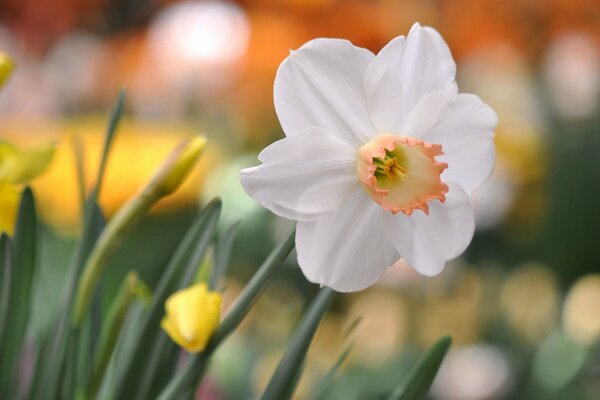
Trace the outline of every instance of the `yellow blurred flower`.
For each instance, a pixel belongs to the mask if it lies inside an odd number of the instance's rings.
[[[80,222],[80,198],[74,148],[74,141],[82,151],[83,173],[87,191],[95,181],[103,146],[106,117],[102,115],[84,115],[61,120],[0,119],[0,137],[24,147],[53,140],[58,142],[52,164],[46,173],[33,184],[40,216],[45,222],[66,235],[77,235]],[[170,150],[182,141],[193,136],[195,128],[186,122],[160,121],[141,121],[125,117],[121,121],[110,153],[99,203],[107,216],[111,216],[129,199],[141,190],[152,177],[157,166],[167,157]],[[217,140],[212,140],[192,173],[175,193],[163,199],[152,209],[151,213],[164,213],[191,206],[196,203],[206,176],[220,163],[224,163],[227,157]],[[20,135],[15,132],[27,132],[27,135]]]
[[[553,273],[545,266],[534,263],[529,263],[520,266],[511,273],[506,280],[501,290],[500,297],[500,309],[510,328],[521,337],[533,343],[538,342],[547,336],[558,320],[559,296],[559,289],[557,280]]]
[[[22,150],[5,141],[0,140],[0,231],[5,231],[11,234],[14,224],[19,200],[20,186],[38,176],[46,170],[52,159],[54,152],[55,145],[52,143],[42,145]]]
[[[0,52],[0,88],[4,85],[12,73],[15,66],[14,62],[11,57],[4,53]]]
[[[217,292],[209,291],[205,283],[200,283],[175,293],[166,300],[166,315],[161,322],[161,327],[165,330],[172,340],[189,352],[194,353],[203,351],[220,321],[221,295]]]
[[[562,321],[565,332],[573,339],[580,343],[587,345],[591,345],[600,339],[600,309],[597,304],[600,304],[600,274],[595,273],[587,275],[579,279],[570,289],[566,297],[563,308]]]

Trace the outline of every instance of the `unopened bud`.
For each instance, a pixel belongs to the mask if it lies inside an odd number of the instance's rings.
[[[149,186],[152,190],[156,190],[161,196],[165,196],[174,192],[183,182],[190,173],[202,154],[206,146],[206,138],[202,136],[186,140],[181,143],[174,149],[152,180]]]

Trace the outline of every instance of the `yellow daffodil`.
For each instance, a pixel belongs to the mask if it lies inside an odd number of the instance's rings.
[[[13,60],[7,54],[0,52],[0,88],[4,85],[12,73],[14,69],[15,65]]]
[[[7,142],[0,140],[0,231],[12,232],[18,205],[20,186],[43,173],[51,162],[55,147],[54,144],[46,144],[23,150],[18,148]]]
[[[220,321],[221,295],[216,292],[209,291],[205,283],[200,283],[175,293],[166,300],[166,315],[161,322],[161,327],[165,330],[172,340],[189,352],[194,353],[203,351]]]

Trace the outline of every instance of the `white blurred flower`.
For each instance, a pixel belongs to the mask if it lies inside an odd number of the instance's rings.
[[[551,44],[545,58],[543,74],[549,90],[551,100],[557,112],[563,117],[569,119],[577,119],[589,117],[596,112],[600,98],[600,54],[596,45],[588,37],[577,34],[568,34],[557,39]]]
[[[510,367],[504,355],[499,349],[487,344],[482,344],[463,348],[448,354],[443,363],[434,381],[431,392],[434,398],[440,400],[490,400],[502,398],[510,388],[512,384],[511,372]]]
[[[274,85],[275,107],[286,137],[268,147],[259,155],[262,165],[242,171],[242,183],[247,192],[258,202],[278,215],[297,221],[296,245],[299,264],[308,280],[344,292],[361,290],[375,283],[390,265],[402,257],[419,272],[425,275],[436,275],[442,270],[446,261],[461,255],[473,236],[474,224],[470,196],[489,176],[493,168],[495,156],[493,133],[497,123],[496,114],[476,96],[458,93],[455,77],[456,67],[447,45],[434,29],[415,24],[407,37],[401,36],[393,40],[376,55],[345,40],[316,38],[290,54],[279,68]]]
[[[231,82],[231,66],[244,55],[248,47],[250,31],[249,24],[243,10],[235,4],[225,1],[207,0],[203,1],[186,1],[167,7],[159,13],[151,24],[148,35],[149,55],[148,62],[155,64],[166,77],[176,85],[187,87],[200,84],[204,88],[220,88]]]

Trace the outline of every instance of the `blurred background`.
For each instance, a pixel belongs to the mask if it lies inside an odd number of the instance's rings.
[[[2,0],[0,7],[0,50],[13,56],[18,67],[0,95],[0,137],[23,147],[55,140],[58,149],[49,170],[33,183],[45,225],[32,335],[46,329],[51,321],[81,219],[74,152],[84,154],[84,177],[89,185],[98,162],[108,111],[122,85],[128,90],[127,116],[121,125],[110,161],[101,204],[109,216],[149,179],[160,161],[180,139],[201,133],[209,136],[209,148],[196,172],[182,190],[164,202],[127,240],[128,252],[115,255],[102,287],[104,298],[111,299],[127,270],[136,269],[151,288],[198,208],[217,195],[224,199],[223,229],[242,219],[224,295],[227,308],[290,223],[274,217],[247,197],[239,185],[239,169],[257,164],[256,154],[265,146],[283,136],[273,108],[272,87],[278,64],[293,50],[314,37],[341,37],[375,52],[397,35],[406,34],[414,21],[437,28],[449,44],[458,65],[460,91],[476,93],[500,114],[497,136],[498,162],[491,180],[474,196],[478,232],[464,256],[450,263],[440,276],[426,280],[401,263],[392,267],[378,285],[360,293],[339,296],[317,332],[296,397],[303,399],[379,399],[396,384],[421,351],[444,333],[451,332],[455,341],[430,394],[432,399],[600,399],[600,37],[600,3],[596,0],[241,0],[237,1],[95,0],[57,0],[45,5],[33,0]],[[262,392],[302,312],[317,288],[306,282],[292,256],[239,330],[219,352],[199,396],[208,399],[244,399]],[[334,378],[323,383],[323,377],[348,347],[351,352]]]

